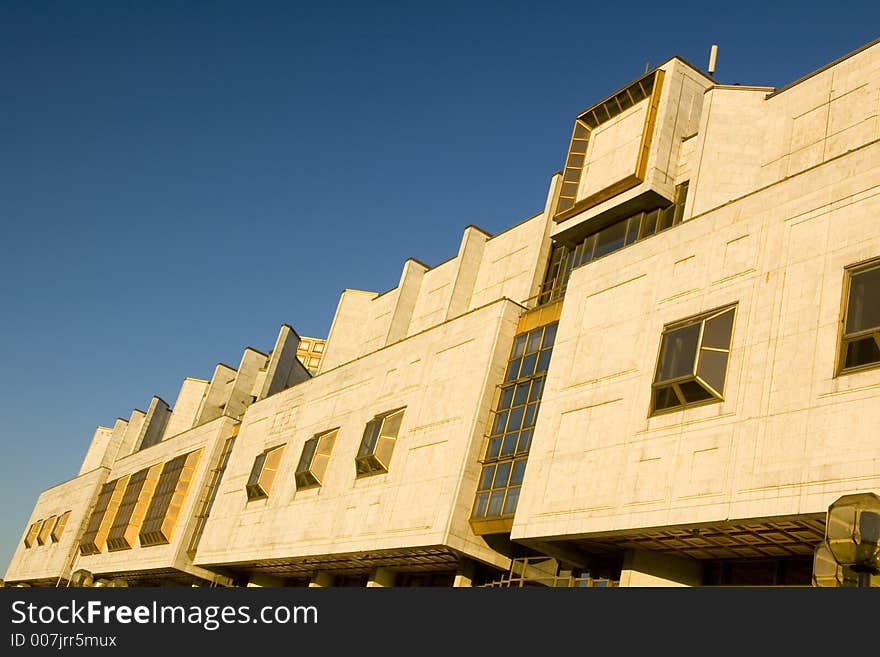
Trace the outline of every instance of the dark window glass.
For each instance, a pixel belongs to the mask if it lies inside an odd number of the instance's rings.
[[[525,469],[527,461],[525,459],[521,459],[514,462],[513,469],[511,474],[510,485],[518,485],[522,483]]]
[[[527,338],[527,334],[522,334],[515,337],[514,342],[511,358],[517,358],[523,354]]]
[[[858,333],[863,331],[880,329],[880,266],[876,268],[852,274],[846,316],[846,334]]]
[[[489,493],[480,493],[477,495],[474,514],[475,517],[481,517],[485,516],[487,508],[489,496]]]
[[[624,246],[627,229],[626,221],[622,221],[611,225],[598,233],[594,255],[594,259],[617,250]]]
[[[541,351],[536,366],[536,373],[543,373],[548,370],[552,352],[550,349]]]
[[[488,465],[483,468],[479,486],[479,490],[487,490],[491,488],[492,482],[494,478],[495,470],[495,465]]]
[[[880,350],[873,336],[869,336],[860,340],[856,340],[847,344],[844,366],[848,368],[871,364],[871,363],[880,362]]]
[[[526,409],[524,417],[523,426],[528,427],[534,426],[537,413],[538,403],[531,403]]]
[[[633,243],[638,240],[640,224],[640,215],[635,215],[627,220],[626,238],[625,242],[627,245]]]
[[[496,414],[495,420],[492,431],[492,435],[495,435],[503,433],[507,422],[508,411],[503,411]]]
[[[698,369],[697,374],[702,379],[719,394],[723,391],[728,355],[727,351],[716,351],[701,349]]]
[[[499,410],[506,409],[510,407],[512,399],[514,392],[514,386],[508,386],[502,390],[498,406]]]
[[[503,500],[506,491],[503,489],[492,492],[489,503],[487,514],[489,516],[497,516],[501,514]]]
[[[536,352],[540,348],[541,340],[542,329],[539,328],[532,331],[528,334],[528,338],[526,350],[526,353],[529,354]]]
[[[542,348],[551,347],[554,343],[559,323],[555,322],[550,324],[545,327],[544,332],[542,343]]]
[[[517,442],[517,432],[506,434],[503,442],[500,454],[501,457],[509,456],[513,454],[515,450]]]
[[[730,345],[734,316],[734,310],[732,309],[705,321],[705,326],[702,339],[701,346],[706,347],[724,349],[729,349]]]
[[[499,454],[503,439],[499,436],[491,439],[488,446],[487,451],[486,458],[491,459],[496,458]]]
[[[673,225],[675,206],[669,206],[659,210],[658,214],[657,227],[658,232],[668,229]]]
[[[525,382],[517,385],[513,404],[516,405],[521,405],[526,403],[530,386],[529,382]]]
[[[654,391],[653,409],[658,410],[662,410],[676,407],[681,405],[681,404],[672,386],[670,386]]]
[[[525,406],[520,406],[518,407],[514,407],[510,412],[507,427],[507,431],[516,431],[521,429]]]
[[[382,418],[374,418],[367,423],[358,454],[359,457],[365,456],[373,453],[377,442],[382,421]]]
[[[545,381],[545,377],[541,377],[533,380],[531,389],[529,397],[529,401],[535,401],[541,398]]]
[[[522,367],[520,371],[519,377],[521,378],[530,376],[534,375],[537,357],[537,354],[533,353],[524,357],[522,363]]]
[[[657,375],[654,381],[661,382],[692,374],[694,370],[695,359],[701,324],[699,322],[685,327],[666,332],[663,336]]]
[[[521,363],[521,359],[518,358],[511,361],[508,366],[505,377],[505,381],[510,381],[515,380],[518,376]]]
[[[645,214],[642,223],[641,235],[643,238],[654,234],[657,230],[657,223],[659,212],[655,210]]]
[[[679,385],[682,395],[687,403],[694,403],[714,398],[714,396],[699,384],[695,381],[687,381],[680,384]]]
[[[520,435],[518,445],[516,451],[519,454],[526,452],[528,452],[533,432],[533,429],[529,428],[523,430]]]
[[[521,488],[517,487],[508,490],[503,509],[501,515],[514,514],[517,506],[520,489]]]
[[[508,483],[512,462],[508,461],[503,463],[498,464],[492,488],[506,487]]]

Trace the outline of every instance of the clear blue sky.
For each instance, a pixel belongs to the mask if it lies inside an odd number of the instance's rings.
[[[717,78],[722,82],[781,86],[880,36],[880,3],[763,2],[759,3],[509,2],[422,3],[188,2],[0,2],[0,275],[0,385],[2,493],[0,497],[0,577],[8,563],[39,492],[76,474],[95,427],[145,407],[154,393],[173,404],[183,376],[208,378],[219,360],[236,366],[245,345],[268,351],[283,321],[304,335],[325,336],[343,287],[382,291],[396,284],[405,257],[435,264],[453,255],[467,223],[495,232],[541,210],[551,174],[561,168],[575,113],[676,53],[704,68],[711,43],[719,43]]]

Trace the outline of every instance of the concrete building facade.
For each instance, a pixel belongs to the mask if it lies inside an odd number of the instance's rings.
[[[219,364],[211,380],[186,379],[173,409],[159,398],[112,426],[98,428],[77,476],[41,494],[6,575],[6,584],[61,585],[91,581],[132,585],[495,586],[810,585],[813,551],[823,539],[827,506],[841,495],[880,489],[880,200],[880,42],[874,42],[781,89],[724,85],[676,56],[576,116],[563,171],[552,175],[543,211],[494,236],[468,225],[456,255],[435,268],[407,259],[396,287],[383,293],[344,290],[326,340],[300,337],[284,325],[270,354],[247,348],[237,369]]]

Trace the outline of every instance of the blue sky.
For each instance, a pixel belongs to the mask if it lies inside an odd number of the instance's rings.
[[[154,393],[173,404],[183,376],[209,378],[217,361],[236,365],[245,345],[267,351],[284,321],[304,335],[325,336],[343,287],[382,291],[395,285],[407,256],[435,265],[454,254],[467,223],[495,232],[541,210],[551,174],[561,168],[575,114],[675,53],[704,68],[711,43],[719,44],[717,77],[721,82],[781,86],[880,36],[880,2],[677,3],[491,2],[444,3],[20,2],[0,1],[0,276],[0,332],[3,489],[0,504],[0,576],[8,563],[39,492],[75,475],[95,428],[145,407]]]

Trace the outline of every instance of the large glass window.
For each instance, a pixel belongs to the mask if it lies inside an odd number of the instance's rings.
[[[190,486],[195,476],[195,472],[203,450],[201,449],[181,455],[164,464],[139,533],[139,539],[142,547],[166,544],[170,543],[181,513]]]
[[[128,475],[106,483],[102,486],[88,522],[85,533],[80,541],[80,554],[85,555],[99,554],[103,549],[113,520],[128,480]]]
[[[572,270],[635,242],[644,239],[678,224],[682,221],[688,186],[688,180],[676,186],[673,203],[647,211],[641,212],[616,222],[596,232],[592,233],[574,245],[558,244],[553,247],[538,302],[540,306],[563,296]]]
[[[846,270],[848,287],[847,291],[838,371],[842,372],[880,364],[880,260],[874,260],[868,263],[850,268]]]
[[[679,408],[722,399],[736,306],[732,306],[694,317],[667,326],[662,335],[659,355],[654,377],[651,408],[652,413]]]
[[[511,517],[516,509],[527,460],[556,334],[558,323],[554,322],[516,335],[495,411],[492,416],[472,517],[476,520],[492,518]]]
[[[356,458],[356,468],[358,475],[366,475],[387,472],[389,467],[395,444],[400,430],[405,409],[398,409],[375,417],[367,423]]]

